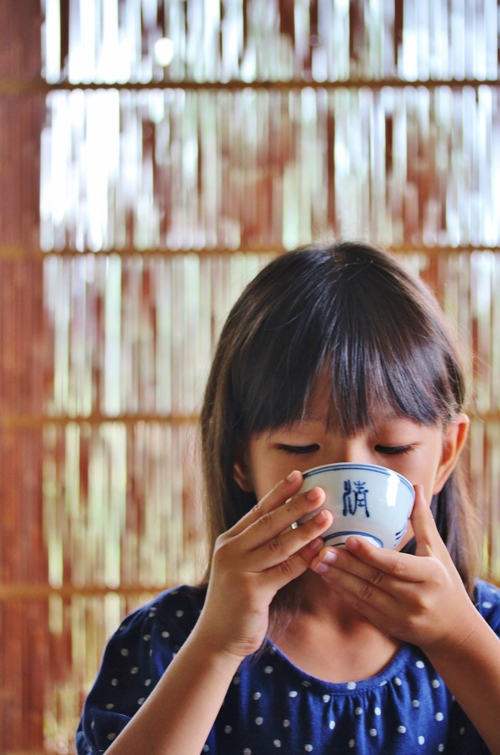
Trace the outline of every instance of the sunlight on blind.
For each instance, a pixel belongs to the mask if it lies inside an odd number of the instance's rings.
[[[48,124],[42,135],[41,242],[45,250],[69,247],[84,251],[124,247],[186,249],[268,244],[290,248],[327,233],[366,235],[386,245],[416,244],[454,246],[462,244],[499,245],[500,221],[496,202],[500,189],[500,103],[498,90],[485,86],[452,91],[448,86],[432,91],[421,88],[358,90],[283,92],[198,93],[179,90],[135,92],[56,92],[48,98]]]
[[[444,0],[405,0],[401,2],[330,0],[284,2],[280,0],[191,0],[187,2],[154,0],[119,2],[115,0],[71,0],[69,4],[69,55],[63,63],[60,55],[61,13],[58,0],[45,0],[45,19],[43,38],[45,55],[43,72],[48,81],[55,83],[63,77],[72,83],[156,82],[165,79],[173,82],[284,81],[296,77],[322,82],[363,78],[400,78],[406,81],[449,78],[496,79],[498,74],[498,15],[496,1],[464,2]],[[166,38],[172,41],[172,60],[168,67],[162,66],[155,50],[158,41]]]

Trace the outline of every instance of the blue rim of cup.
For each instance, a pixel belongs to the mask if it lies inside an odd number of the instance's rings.
[[[407,478],[395,471],[378,465],[350,463],[334,463],[313,468],[303,473],[303,479],[306,480],[308,478],[320,473],[329,471],[351,469],[362,470],[374,472],[389,477],[394,473],[408,489],[410,493],[414,496],[414,488]]]

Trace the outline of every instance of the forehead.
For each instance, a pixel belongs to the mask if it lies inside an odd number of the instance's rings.
[[[299,421],[315,422],[330,426],[342,424],[339,420],[339,408],[335,405],[334,394],[332,387],[331,378],[327,375],[322,375],[317,381],[305,403],[304,410],[302,415]],[[380,402],[377,404],[375,400],[372,400],[369,413],[370,421],[368,424],[376,425],[402,418],[402,415],[397,413],[393,407],[384,402]]]

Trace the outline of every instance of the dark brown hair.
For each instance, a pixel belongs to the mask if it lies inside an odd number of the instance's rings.
[[[320,376],[329,375],[331,384],[329,421],[350,437],[370,424],[372,410],[385,404],[399,415],[428,426],[452,421],[465,403],[465,386],[459,351],[444,316],[431,292],[389,253],[365,243],[340,242],[330,245],[314,245],[283,254],[266,266],[247,287],[233,307],[222,330],[208,381],[202,413],[202,457],[211,550],[218,536],[233,525],[256,503],[255,495],[242,491],[233,478],[234,451],[238,441],[245,441],[251,434],[278,427],[300,418]],[[431,503],[438,529],[468,590],[472,595],[475,573],[474,516],[457,469]]]

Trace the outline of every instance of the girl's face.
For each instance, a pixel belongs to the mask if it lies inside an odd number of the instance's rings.
[[[236,480],[242,489],[255,494],[258,501],[278,482],[295,469],[302,471],[327,463],[350,462],[375,464],[391,468],[404,476],[413,484],[422,484],[428,502],[440,491],[454,467],[467,435],[468,419],[464,414],[458,415],[455,421],[445,428],[440,425],[425,426],[382,409],[376,416],[372,425],[352,437],[346,438],[333,428],[327,426],[328,396],[323,390],[311,402],[303,420],[251,436],[237,454],[234,471]]]

